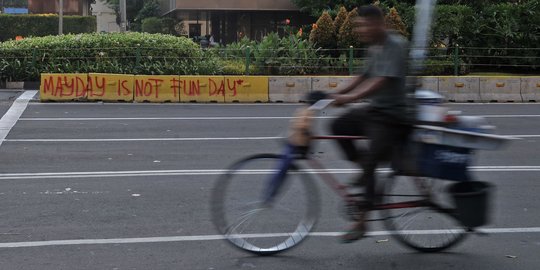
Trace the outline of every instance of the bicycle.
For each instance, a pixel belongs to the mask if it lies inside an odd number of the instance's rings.
[[[311,176],[315,175],[323,181],[344,200],[346,218],[355,221],[362,206],[361,199],[363,194],[350,192],[347,186],[342,184],[332,174],[350,171],[346,170],[328,170],[305,149],[300,150],[294,147],[288,147],[284,154],[259,154],[247,157],[234,163],[218,179],[212,192],[211,201],[211,209],[212,219],[216,227],[228,242],[245,251],[261,255],[269,255],[282,252],[296,246],[304,240],[315,227],[320,209],[319,191]],[[464,239],[474,228],[487,222],[487,218],[471,224],[463,221],[447,191],[451,182],[423,175],[417,172],[411,173],[393,168],[384,180],[379,178],[375,204],[366,210],[382,212],[381,218],[367,221],[383,221],[390,234],[407,247],[423,252],[438,252],[452,247]],[[489,148],[499,147],[508,138],[494,135],[479,135],[472,131],[450,131],[452,135],[474,135],[490,139],[498,145]],[[311,136],[311,140],[334,140],[339,139],[363,140],[367,138],[354,136]],[[416,126],[433,132],[440,132],[445,130],[440,127]],[[311,107],[320,109],[332,102],[327,100]],[[463,175],[448,177],[454,180],[465,180]],[[468,147],[473,142],[469,139],[462,142]],[[307,169],[300,163],[309,165]]]

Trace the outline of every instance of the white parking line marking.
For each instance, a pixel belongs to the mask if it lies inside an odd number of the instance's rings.
[[[228,120],[271,120],[288,119],[292,119],[292,116],[276,116],[246,117],[242,116],[238,117],[232,116],[234,117],[142,117],[136,118],[132,117],[120,118],[21,118],[20,121],[113,121],[136,120],[221,120],[219,121]],[[329,118],[334,118],[332,117],[315,117],[320,119]]]
[[[37,91],[26,91],[18,97],[13,103],[9,109],[0,120],[0,145],[5,141],[5,139],[13,127],[17,122],[22,114],[25,110],[29,102],[37,93]]]
[[[540,115],[480,115],[480,117],[491,118],[533,118],[540,117]]]
[[[87,139],[83,138],[77,139],[42,139],[38,138],[32,139],[6,139],[3,141],[10,142],[134,142],[157,141],[233,141],[256,140],[279,140],[284,139],[284,137],[270,136],[263,136],[261,137],[196,137],[174,138],[107,138]],[[540,135],[501,135],[503,136],[507,136],[515,138],[536,138],[540,137]]]
[[[207,103],[135,103],[120,103],[86,102],[71,102],[67,102],[49,103],[35,103],[31,105],[36,106],[61,106],[70,105],[93,106],[116,106],[114,107],[123,106],[181,106],[185,107],[194,106],[238,106],[242,107],[253,106],[300,106],[306,103],[282,103],[278,102],[274,103],[211,103],[213,102]]]
[[[221,169],[203,169],[199,170],[159,170],[137,171],[124,171],[68,172],[34,173],[4,173],[0,174],[0,180],[27,179],[48,179],[71,178],[97,178],[120,177],[153,176],[205,176],[220,175],[227,172],[227,170]],[[473,166],[468,169],[478,172],[535,172],[540,171],[540,166]],[[313,174],[320,173],[345,174],[352,174],[361,173],[360,169],[329,169],[324,170],[314,169],[307,169],[301,170],[301,172]],[[241,170],[237,171],[238,174],[249,175],[266,175],[274,173],[276,170],[268,169],[255,169],[253,170]],[[386,173],[391,172],[389,168],[381,168],[377,172]]]
[[[0,243],[0,248],[42,247],[49,246],[84,245],[122,244],[160,243],[169,242],[209,241],[222,240],[226,238],[221,235],[195,235],[193,236],[175,236],[157,237],[133,238],[92,239],[70,240],[31,241],[25,242],[14,242]],[[494,234],[521,233],[540,233],[540,227],[526,227],[524,228],[493,228],[479,229],[478,231],[483,233]],[[236,237],[260,238],[279,237],[289,237],[290,233],[273,233],[269,234],[260,234],[238,235]],[[448,233],[448,230],[412,230],[405,233],[414,234],[439,234]],[[320,237],[332,237],[341,235],[343,232],[312,232],[309,236]],[[394,234],[397,232],[387,231],[375,231],[367,233],[368,236],[385,236]]]
[[[140,120],[217,120],[221,121],[228,120],[271,120],[292,119],[292,116],[265,116],[257,117],[235,116],[231,116],[229,117],[113,117],[109,118],[103,117],[91,117],[69,118],[20,118],[19,121],[117,121]],[[476,115],[480,117],[491,118],[535,118],[540,117],[540,115]],[[319,116],[313,118],[320,119],[330,119],[337,118],[334,116]]]
[[[109,138],[111,139],[7,139],[4,141],[13,142],[119,142],[154,141],[217,141],[240,140],[272,140],[283,139],[283,137],[226,137],[204,138],[199,138],[196,137],[192,138],[129,138],[125,139],[123,138],[115,139]]]

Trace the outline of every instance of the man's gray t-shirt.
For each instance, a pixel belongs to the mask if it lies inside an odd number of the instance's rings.
[[[408,47],[408,43],[402,36],[388,32],[387,38],[383,45],[377,45],[369,47],[368,52],[368,58],[366,68],[364,74],[365,78],[384,77],[390,79],[383,86],[368,97],[371,101],[370,106],[384,114],[395,117],[399,120],[407,118],[407,96],[405,87],[405,83],[407,71]]]

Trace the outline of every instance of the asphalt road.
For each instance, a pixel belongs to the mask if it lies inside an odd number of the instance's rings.
[[[371,237],[349,245],[340,244],[335,237],[312,237],[302,245],[280,256],[260,258],[235,250],[222,240],[205,240],[204,236],[211,236],[217,233],[210,222],[209,209],[209,194],[216,177],[215,171],[246,155],[263,152],[280,152],[280,143],[275,138],[283,132],[296,105],[275,105],[118,104],[43,104],[31,102],[0,147],[0,269],[506,269],[538,269],[540,265],[540,232],[525,233],[522,228],[540,228],[540,182],[537,175],[540,170],[540,121],[540,104],[478,104],[450,105],[465,114],[488,116],[489,122],[497,126],[499,134],[518,135],[524,138],[499,151],[478,153],[475,165],[484,168],[474,174],[479,178],[497,185],[494,221],[490,228],[515,228],[516,233],[496,233],[485,236],[473,235],[460,245],[444,254],[418,254],[402,247],[391,238],[386,242],[376,243],[382,237]],[[321,185],[323,209],[317,232],[339,232],[348,225],[337,213],[339,203],[337,197]],[[341,161],[333,144],[319,143],[315,154],[330,168],[353,168],[348,162]],[[0,103],[0,113],[5,113],[11,104],[9,97]],[[323,132],[331,119],[319,119],[319,130]],[[338,114],[337,109],[327,111],[326,117]],[[381,225],[373,224],[369,229],[382,230]],[[344,181],[353,176],[338,175]]]

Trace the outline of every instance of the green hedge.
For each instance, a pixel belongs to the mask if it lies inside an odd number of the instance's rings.
[[[193,43],[190,39],[168,35],[129,32],[131,33],[88,34],[53,36],[26,39],[19,41],[9,41],[0,43],[0,79],[6,79],[12,81],[34,81],[39,79],[40,73],[88,73],[93,72],[102,73],[137,74],[159,75],[172,74],[188,74],[211,75],[221,73],[220,61],[217,56],[201,50],[197,44]]]
[[[47,14],[49,15],[6,15],[2,14],[0,17],[0,41],[3,41],[13,39],[17,36],[30,37],[38,37],[50,35],[56,35],[58,32],[59,19],[57,15]],[[89,33],[96,32],[96,17],[92,16],[64,16],[64,23],[63,32],[67,34]]]

